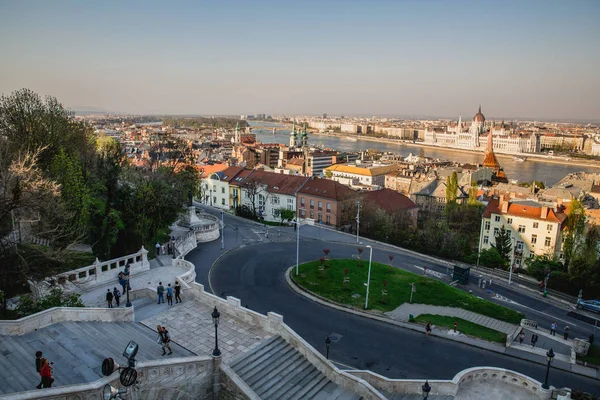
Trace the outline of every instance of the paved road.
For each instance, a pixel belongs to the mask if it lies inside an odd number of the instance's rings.
[[[368,369],[392,378],[412,378],[433,377],[450,380],[457,372],[469,367],[485,365],[507,368],[523,373],[543,381],[545,366],[438,338],[428,337],[415,331],[405,330],[391,325],[342,312],[315,303],[297,294],[288,287],[283,272],[295,262],[295,242],[274,244],[265,243],[242,247],[223,256],[215,266],[211,274],[211,282],[215,293],[239,297],[243,304],[261,313],[272,311],[282,314],[288,324],[317,349],[324,348],[324,339],[328,334],[336,333],[342,336],[340,341],[332,345],[330,356],[336,361],[357,369]],[[600,394],[600,385],[597,380],[558,370],[551,370],[550,383],[555,386],[577,388]],[[323,242],[315,239],[303,239],[301,243],[300,263],[322,257]],[[332,257],[348,257],[356,251],[354,245],[328,243]],[[414,257],[398,255],[398,264],[423,263]],[[374,251],[373,261],[387,262],[388,252]]]

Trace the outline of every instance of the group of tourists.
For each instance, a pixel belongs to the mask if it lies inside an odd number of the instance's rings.
[[[169,282],[166,289],[160,281],[156,289],[157,295],[157,304],[165,303],[164,302],[165,291],[166,293],[167,301],[168,305],[173,305],[173,298],[175,298],[176,304],[183,302],[180,296],[181,294],[181,286],[177,280],[173,288]]]
[[[43,355],[42,351],[37,351],[35,355],[36,356],[35,363],[37,373],[39,374],[41,379],[39,384],[35,387],[38,389],[47,388],[51,388],[54,381],[52,374],[53,366],[53,362],[49,362]]]
[[[106,301],[108,306],[108,308],[114,308],[113,305],[113,300],[117,307],[121,306],[120,305],[120,299],[122,295],[121,294],[120,290],[115,287],[114,287],[112,291],[110,290],[112,289],[107,289],[106,297]]]

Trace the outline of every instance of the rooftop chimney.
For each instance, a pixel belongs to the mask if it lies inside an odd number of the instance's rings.
[[[541,211],[541,216],[539,216],[543,219],[546,219],[548,214],[548,207],[546,206],[542,206]]]

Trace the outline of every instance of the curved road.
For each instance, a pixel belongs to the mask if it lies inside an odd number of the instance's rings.
[[[284,271],[296,262],[296,242],[281,243],[265,243],[242,247],[221,257],[210,272],[210,286],[215,294],[240,298],[243,305],[264,314],[271,311],[281,314],[287,324],[318,350],[324,351],[324,339],[328,334],[337,333],[342,338],[331,346],[330,357],[335,361],[357,369],[368,369],[391,378],[422,378],[451,379],[458,372],[466,368],[485,365],[511,369],[543,381],[546,366],[439,338],[427,337],[421,333],[339,311],[311,301],[293,291],[285,282]],[[564,371],[552,369],[550,373],[550,383],[556,387],[569,387],[600,394],[600,381]],[[373,248],[373,261],[388,263],[388,254],[395,253],[394,264],[422,265],[431,264],[406,254]],[[323,242],[315,239],[301,239],[301,263],[323,257]],[[347,258],[356,253],[356,245],[327,243],[332,258]]]

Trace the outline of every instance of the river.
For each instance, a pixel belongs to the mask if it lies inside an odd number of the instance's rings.
[[[422,147],[414,145],[379,142],[357,138],[357,141],[352,141],[339,137],[309,133],[309,143],[343,151],[355,151],[373,149],[395,153],[405,157],[411,154],[419,154],[421,147],[425,151],[425,156],[434,158],[445,159],[465,163],[479,164],[483,162],[484,153],[473,153],[456,151],[452,149]],[[551,186],[570,173],[582,171],[594,173],[600,173],[600,169],[596,167],[589,167],[575,166],[567,164],[547,163],[542,160],[519,162],[513,161],[511,157],[498,156],[498,159],[509,180],[516,179],[522,182],[535,180],[544,182],[546,186]],[[271,130],[252,129],[259,141],[265,143],[280,143],[289,144],[290,128],[280,123],[260,122],[251,121],[249,126],[261,126],[278,128],[274,136]]]

